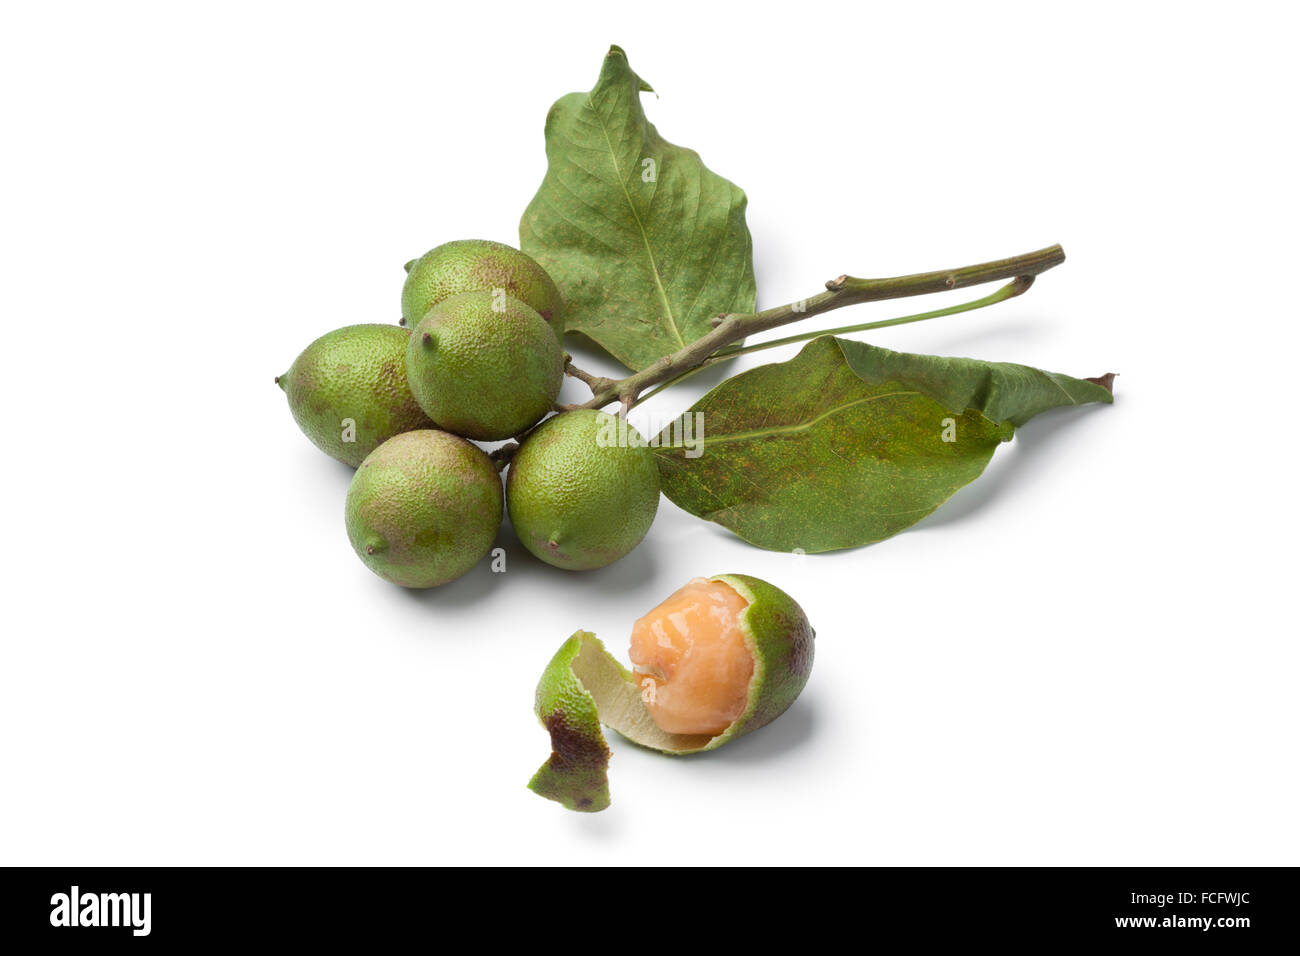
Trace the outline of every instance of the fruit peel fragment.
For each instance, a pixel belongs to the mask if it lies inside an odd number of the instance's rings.
[[[604,654],[604,647],[590,632],[578,631],[561,646],[544,671],[536,690],[535,713],[551,737],[552,754],[528,783],[529,789],[572,810],[583,812],[596,812],[607,808],[610,803],[607,773],[610,752],[602,732],[595,699],[574,672],[573,663],[590,640]]]
[[[709,579],[728,584],[750,603],[741,621],[755,664],[747,708],[729,728],[711,742],[710,749],[768,724],[790,707],[806,685],[813,664],[815,633],[802,609],[784,592],[765,581],[747,575],[723,574]]]

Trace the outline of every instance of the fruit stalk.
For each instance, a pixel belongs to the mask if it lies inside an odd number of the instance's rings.
[[[1022,294],[1032,286],[1035,277],[1026,276],[1017,278],[988,296],[936,310],[887,319],[807,332],[754,344],[729,346],[718,351],[697,366],[677,373],[639,396],[634,405],[648,400],[660,392],[711,366],[740,356],[809,340],[826,335],[835,336],[852,334],[958,314],[990,306]]]
[[[809,298],[755,313],[718,315],[713,321],[714,330],[684,348],[623,379],[612,380],[590,375],[568,364],[565,371],[591,385],[594,394],[589,401],[565,408],[601,408],[617,401],[626,412],[648,388],[704,366],[708,361],[741,354],[740,350],[719,354],[722,350],[750,336],[853,304],[941,292],[1006,279],[1014,280],[1007,288],[981,302],[922,316],[927,318],[1001,301],[1026,291],[1036,276],[1065,261],[1064,249],[1058,244],[1028,254],[959,268],[887,278],[865,279],[842,275],[825,283],[827,290]],[[905,321],[919,321],[921,317],[912,316],[882,324],[900,324]]]

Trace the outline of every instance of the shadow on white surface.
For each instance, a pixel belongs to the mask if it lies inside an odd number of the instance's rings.
[[[1054,409],[1044,412],[1017,430],[1012,442],[996,450],[992,461],[981,476],[955,493],[947,502],[914,526],[914,530],[924,530],[962,521],[994,501],[1036,479],[1057,449],[1065,448],[1075,420],[1082,417],[1111,412],[1111,406],[1090,405]],[[1066,467],[1076,469],[1081,467],[1076,459]]]
[[[480,605],[500,586],[499,577],[488,569],[488,560],[484,559],[462,577],[438,587],[423,589],[397,588],[399,592],[414,602],[446,608]]]
[[[322,453],[320,455],[330,468],[333,480],[339,483],[345,495],[353,479],[356,469],[350,465]]]
[[[1004,347],[1022,348],[1028,343],[1043,340],[1046,328],[1043,322],[1030,320],[1015,320],[981,328],[967,327],[950,335],[939,334],[924,348],[914,349],[904,345],[877,343],[896,350],[931,352],[951,357],[967,357],[996,362],[996,352]]]
[[[605,568],[582,571],[571,571],[552,566],[531,554],[520,541],[507,516],[496,544],[506,550],[507,576],[515,575],[521,578],[544,578],[548,588],[560,593],[572,591],[575,596],[589,597],[595,581],[601,589],[609,592],[626,593],[653,579],[655,571],[654,549],[640,545],[627,555]]]
[[[770,724],[728,743],[717,750],[691,756],[685,759],[715,762],[739,766],[764,763],[806,746],[817,732],[819,721],[814,700],[806,696],[800,698],[783,714]]]
[[[462,577],[439,587],[423,590],[399,589],[412,601],[443,609],[472,607],[494,599],[502,589],[513,587],[519,595],[533,593],[525,583],[540,584],[559,601],[572,600],[592,601],[594,589],[615,598],[636,591],[655,578],[654,549],[641,547],[606,568],[578,572],[552,567],[534,556],[522,544],[506,519],[492,548],[504,549],[506,571],[492,572],[493,556],[486,557]]]
[[[613,811],[618,803],[613,808],[595,813],[579,813],[562,810],[569,834],[573,837],[599,843],[617,840],[624,834],[629,815]],[[615,795],[612,800],[617,801],[619,797]]]
[[[330,456],[316,448],[304,436],[295,436],[295,444],[300,440],[302,446],[294,448],[297,459],[294,463],[294,467],[303,469],[303,480],[310,481],[309,491],[316,494],[322,493],[319,482],[330,481],[339,491],[339,510],[340,520],[343,513],[343,502],[356,470],[355,468]]]

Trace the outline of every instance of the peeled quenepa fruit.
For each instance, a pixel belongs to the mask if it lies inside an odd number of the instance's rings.
[[[418,324],[432,306],[452,296],[473,291],[490,293],[499,289],[528,305],[546,321],[558,340],[562,338],[564,327],[563,305],[559,291],[549,276],[535,260],[511,246],[487,240],[462,240],[443,244],[407,264],[407,276],[402,293],[402,322],[410,327]]]
[[[287,372],[274,380],[286,394],[295,421],[311,441],[328,454],[354,468],[383,441],[408,430],[432,427],[432,423],[417,403],[407,382],[406,359],[410,331],[389,325],[368,324],[345,327],[326,334],[306,347]]]
[[[503,510],[501,482],[492,462],[482,450],[466,440],[439,430],[427,429],[405,432],[382,444],[361,463],[348,490],[345,513],[348,538],[359,557],[376,575],[407,588],[431,588],[462,576],[489,552],[501,522]]]
[[[718,735],[727,729],[745,710],[754,663],[740,620],[749,603],[729,584],[696,577],[634,625],[629,655],[642,690],[642,699],[655,723],[667,733]]]
[[[659,502],[659,472],[652,452],[638,432],[625,421],[602,411],[583,409],[562,413],[548,420],[527,437],[511,462],[507,483],[509,517],[520,540],[531,553],[554,566],[571,570],[588,570],[604,567],[635,549],[652,525]]]
[[[530,789],[573,810],[596,811],[609,805],[607,770],[610,753],[599,724],[607,725],[635,743],[670,754],[686,754],[715,749],[774,720],[789,708],[807,683],[814,657],[814,632],[801,608],[789,595],[769,583],[749,576],[733,574],[694,579],[634,625],[630,654],[637,671],[629,673],[590,632],[577,631],[552,658],[537,687],[535,711],[552,738],[552,755],[529,782]]]
[[[635,624],[629,654],[636,668],[635,680],[646,712],[668,746],[658,748],[678,753],[715,747],[776,720],[795,700],[807,682],[814,656],[814,632],[801,607],[788,594],[768,582],[747,575],[729,574],[693,579]]]
[[[564,355],[555,337],[535,310],[511,296],[472,291],[451,297],[432,307],[413,332],[407,352],[407,371],[410,388],[421,408],[442,428],[472,439],[499,440],[519,434],[552,410],[563,380]]]

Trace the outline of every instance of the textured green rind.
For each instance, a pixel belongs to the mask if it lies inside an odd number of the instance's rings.
[[[507,483],[507,501],[512,524],[524,547],[545,562],[569,570],[590,570],[606,566],[634,550],[651,527],[659,504],[660,478],[653,454],[637,431],[624,423],[627,441],[619,445],[619,420],[605,412],[584,409],[566,412],[547,420],[524,441],[510,464]]]
[[[751,679],[749,703],[744,713],[722,734],[712,739],[706,749],[714,749],[731,740],[764,726],[786,711],[794,702],[806,685],[813,663],[815,633],[801,607],[786,593],[768,582],[747,575],[723,574],[709,580],[727,583],[749,602],[740,622],[755,660],[755,672]]]
[[[491,292],[499,288],[528,305],[545,320],[560,340],[564,331],[564,310],[562,297],[551,278],[534,259],[514,247],[488,240],[460,240],[443,244],[405,265],[407,275],[402,292],[402,314],[405,324],[413,327],[424,317],[432,306],[452,296],[468,292]]]
[[[538,684],[535,697],[535,712],[551,738],[552,754],[528,783],[528,787],[539,795],[558,802],[570,810],[594,812],[607,808],[610,803],[607,770],[611,755],[601,730],[596,702],[573,672],[573,662],[583,647],[584,641],[592,642],[603,652],[603,645],[589,632],[579,631],[566,641],[548,664]]]
[[[643,113],[639,93],[652,90],[630,67],[625,53],[615,45],[607,54],[596,86],[588,93],[572,93],[555,102],[546,119],[547,174],[520,222],[521,247],[551,275],[564,294],[567,328],[594,341],[631,369],[641,369],[711,331],[710,318],[721,312],[753,312],[755,295],[751,237],[745,222],[746,195],[740,188],[706,168],[697,153],[665,141]],[[654,181],[646,180],[653,161]]]
[[[509,295],[496,298],[489,292],[470,292],[454,296],[433,306],[411,335],[406,358],[410,388],[421,408],[440,428],[477,440],[500,440],[519,434],[551,411],[563,381],[564,354],[557,339],[534,309]]]
[[[432,588],[464,575],[490,550],[503,516],[502,488],[498,474],[488,456],[474,444],[442,431],[427,429],[403,433],[384,443],[363,461],[354,476],[346,498],[345,515],[348,538],[359,557],[376,575],[407,588]]]
[[[275,380],[286,393],[292,415],[300,428],[319,449],[354,468],[385,440],[408,430],[432,427],[432,423],[417,403],[408,385],[405,364],[410,331],[390,325],[364,324],[340,328],[317,339],[301,353],[286,373]],[[354,442],[344,441],[344,419],[355,421]]]
[[[684,510],[723,525],[747,541],[771,550],[817,552],[853,547],[888,538],[924,518],[983,471],[998,445],[1012,436],[1015,426],[1049,407],[1111,400],[1111,392],[1097,384],[1020,366],[898,353],[857,342],[822,336],[809,343],[791,361],[757,367],[721,383],[690,409],[703,415],[702,455],[689,459],[665,429],[655,449],[666,495]]]

